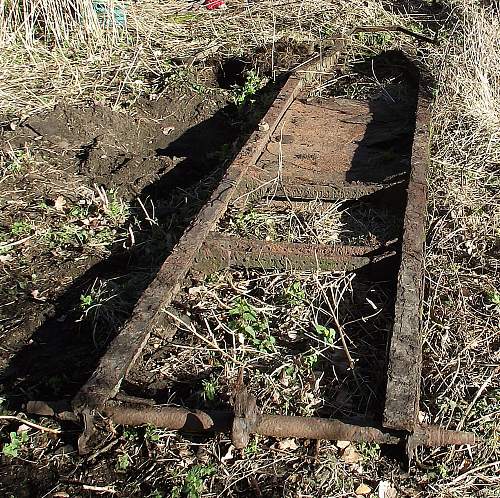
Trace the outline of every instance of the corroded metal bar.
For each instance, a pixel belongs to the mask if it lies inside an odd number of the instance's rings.
[[[383,426],[394,429],[403,429],[412,432],[418,423],[422,359],[422,325],[421,318],[423,294],[425,228],[427,197],[427,184],[426,179],[429,160],[429,113],[428,104],[420,98],[416,114],[416,126],[412,151],[411,166],[411,174],[407,194],[407,203],[404,219],[401,263],[398,275],[395,309],[395,318],[388,355],[386,397],[383,418]]]
[[[350,246],[341,244],[325,245],[299,243],[275,242],[230,236],[219,233],[208,236],[194,261],[194,269],[207,273],[228,267],[262,268],[279,269],[312,270],[320,269],[327,271],[335,270],[348,271],[358,269],[372,262],[376,256],[378,261],[384,256],[390,256],[396,253],[386,250],[378,251],[372,246]]]
[[[250,432],[271,437],[291,437],[311,439],[375,442],[382,444],[398,444],[407,439],[408,433],[399,431],[393,431],[371,426],[362,426],[343,422],[339,420],[313,417],[271,415],[263,414]],[[227,432],[232,426],[235,414],[228,412],[213,412],[193,411],[183,408],[159,406],[153,406],[114,402],[109,401],[104,407],[103,413],[111,418],[115,423],[125,425],[139,425],[148,424],[172,430],[179,430],[187,432]],[[457,444],[474,444],[474,434],[464,432],[445,430],[435,426],[418,426],[410,438],[413,447],[420,445],[435,446]]]
[[[345,423],[335,419],[329,419],[314,417],[303,417],[272,415],[264,415],[256,429],[256,433],[266,436],[277,437],[293,437],[310,439],[376,442],[383,444],[398,444],[402,437],[381,430],[374,427],[359,426]]]

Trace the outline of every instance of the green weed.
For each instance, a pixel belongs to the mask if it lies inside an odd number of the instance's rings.
[[[80,297],[80,307],[83,312],[85,312],[91,308],[94,303],[92,294],[82,294]]]
[[[305,355],[304,354],[303,358],[305,365],[311,369],[317,364],[318,360],[318,354],[316,353],[310,353]]]
[[[131,462],[129,455],[126,453],[124,453],[120,455],[119,454],[116,465],[116,470],[118,471],[125,472],[128,468],[130,466]]]
[[[160,439],[160,433],[158,429],[153,426],[147,424],[144,436],[147,441],[152,442],[158,442]]]
[[[254,455],[258,453],[259,449],[258,440],[256,436],[255,438],[251,440],[247,446],[245,447],[244,452],[247,455]]]
[[[116,191],[111,190],[111,191],[107,193],[107,203],[105,207],[105,212],[110,220],[115,224],[123,224],[129,215],[129,207],[122,199],[118,197]]]
[[[203,395],[204,399],[210,401],[214,401],[215,397],[216,390],[216,386],[214,381],[210,379],[205,379],[202,381],[203,391]]]
[[[24,235],[30,232],[32,228],[31,224],[29,222],[22,220],[24,221],[18,221],[14,222],[10,228],[11,235],[18,236]]]
[[[495,306],[500,310],[500,292],[496,291],[492,291],[487,294],[487,297],[490,303]]]
[[[371,443],[361,442],[357,444],[357,448],[360,454],[367,460],[372,461],[380,459],[380,445],[377,443]]]
[[[316,324],[315,326],[315,330],[317,334],[321,336],[328,344],[333,344],[334,341],[336,337],[336,330],[332,328],[326,327],[322,325]]]
[[[2,452],[6,457],[12,458],[17,457],[20,450],[23,444],[27,443],[29,439],[28,434],[25,430],[19,433],[12,431],[14,432],[10,432],[10,442],[3,445]]]
[[[171,495],[172,498],[179,498],[182,496],[189,498],[201,498],[204,487],[204,479],[214,474],[216,469],[213,465],[194,465],[188,472],[184,480],[182,487],[177,486],[172,490]]]
[[[233,317],[229,324],[232,330],[249,340],[249,342],[263,352],[267,351],[270,352],[274,351],[276,339],[269,333],[269,324],[267,319],[262,312],[259,312],[243,298],[238,298],[234,306],[229,310],[229,314]]]
[[[133,427],[130,427],[123,430],[123,437],[129,441],[132,442],[137,442],[142,438],[138,429]]]
[[[243,85],[234,85],[232,93],[232,100],[236,106],[241,107],[250,97],[254,95],[263,87],[265,83],[265,79],[260,76],[256,70],[251,70],[247,72],[245,81]]]
[[[306,294],[299,281],[296,281],[286,289],[284,294],[285,302],[293,306],[297,306],[303,303],[306,297]]]
[[[155,489],[146,497],[149,498],[163,498],[163,494],[157,489]]]
[[[4,174],[17,174],[23,171],[25,166],[32,158],[31,153],[26,149],[19,149],[8,152],[8,160],[0,162],[0,167]]]

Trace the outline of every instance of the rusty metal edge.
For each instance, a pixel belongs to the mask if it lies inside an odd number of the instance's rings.
[[[246,178],[238,188],[236,206],[243,207],[249,202],[267,197],[308,200],[313,200],[320,199],[323,201],[332,201],[357,199],[404,184],[407,181],[398,179],[390,183],[368,184],[350,184],[340,185],[336,184],[328,185],[287,184],[286,187],[273,181],[269,174],[261,179],[253,177]]]
[[[429,160],[429,103],[419,94],[416,115],[416,125],[412,150],[411,171],[407,194],[407,202],[404,219],[401,261],[397,282],[397,293],[395,307],[395,320],[389,345],[387,369],[387,378],[385,404],[383,415],[383,426],[392,429],[413,432],[418,424],[418,419],[422,362],[422,313],[424,266],[425,225],[427,207],[427,176]]]
[[[220,269],[233,267],[313,270],[328,270],[349,271],[358,269],[371,263],[376,256],[379,260],[384,256],[395,255],[394,251],[383,248],[379,252],[375,246],[351,246],[340,244],[324,245],[284,242],[275,242],[232,236],[220,233],[213,233],[208,236],[194,260],[193,269],[202,273],[210,273]]]
[[[249,166],[257,161],[275,128],[290,105],[300,92],[303,86],[303,81],[292,76],[287,81],[263,119],[270,127],[265,131],[255,131],[250,137],[228,169],[224,177],[193,223],[186,231],[170,255],[165,261],[154,279],[142,295],[134,308],[132,316],[111,343],[88,382],[79,390],[72,403],[75,412],[87,411],[103,406],[106,401],[115,396],[119,389],[121,382],[142,351],[151,334],[160,324],[161,310],[170,303],[174,295],[178,292],[181,282],[191,267],[194,259],[203,242],[227,207],[237,186]]]

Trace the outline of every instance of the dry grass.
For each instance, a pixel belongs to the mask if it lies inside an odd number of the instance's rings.
[[[392,323],[390,316],[391,294],[383,285],[369,285],[352,274],[321,272],[224,271],[191,288],[185,298],[179,298],[182,314],[177,320],[180,327],[172,342],[153,341],[131,376],[140,383],[153,384],[171,390],[172,400],[192,406],[204,405],[203,401],[225,400],[237,378],[239,367],[244,366],[248,373],[249,388],[262,401],[264,410],[273,413],[305,415],[338,413],[344,416],[371,413],[378,397],[380,376],[376,374],[382,367],[385,340]],[[183,383],[191,393],[178,399],[175,386]],[[206,388],[214,390],[207,396]]]
[[[118,107],[128,100],[141,96],[156,95],[177,61],[183,61],[189,66],[194,59],[203,60],[208,57],[240,56],[281,40],[316,41],[330,38],[335,34],[346,34],[352,27],[362,24],[389,24],[393,18],[376,0],[349,2],[345,0],[331,1],[319,0],[291,1],[231,2],[228,10],[220,11],[194,10],[191,3],[174,0],[147,0],[135,3],[107,2],[109,12],[117,5],[121,5],[127,15],[123,28],[114,22],[110,27],[96,19],[89,0],[71,2],[82,14],[61,18],[65,7],[59,2],[24,2],[29,7],[37,11],[38,17],[28,14],[18,15],[19,0],[11,0],[0,5],[0,27],[3,34],[0,38],[0,117],[23,117],[40,110],[49,108],[64,98],[74,102],[90,100],[106,101]]]
[[[500,199],[498,169],[500,162],[500,90],[499,9],[478,7],[477,2],[453,1],[457,23],[440,49],[431,53],[427,61],[437,78],[437,97],[433,107],[432,164],[430,175],[430,190],[429,243],[427,249],[427,280],[429,289],[425,313],[425,367],[423,407],[431,420],[446,426],[451,425],[474,431],[485,440],[469,451],[438,450],[423,457],[425,464],[441,465],[441,477],[431,488],[436,496],[494,496],[499,484],[500,454],[498,444],[498,427],[500,411],[499,356],[498,352],[500,321],[499,293],[500,289],[498,255],[500,216]]]
[[[348,207],[341,202],[329,202],[313,201],[300,203],[288,201],[269,201],[248,207],[243,211],[231,207],[218,225],[218,231],[229,234],[261,240],[319,244],[331,244],[342,243],[352,245],[374,245],[387,242],[397,237],[399,232],[399,218],[385,209],[361,202]]]
[[[225,233],[264,240],[327,244],[332,244],[340,242],[344,224],[341,219],[341,203],[324,203],[317,201],[313,201],[300,205],[284,202],[278,209],[273,209],[267,204],[256,206],[242,212],[229,210],[223,220],[221,220],[219,230]]]

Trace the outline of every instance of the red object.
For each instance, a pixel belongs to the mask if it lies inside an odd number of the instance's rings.
[[[225,5],[225,1],[223,0],[205,0],[204,5],[208,10],[214,10],[219,8]]]

